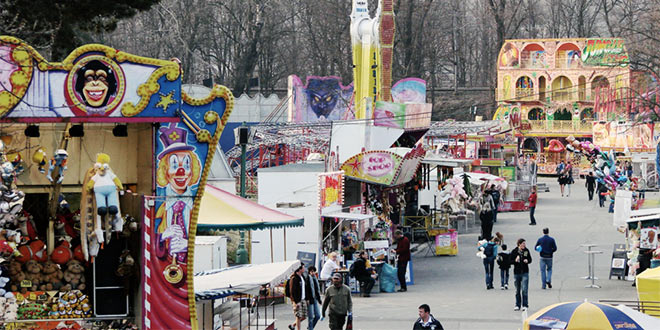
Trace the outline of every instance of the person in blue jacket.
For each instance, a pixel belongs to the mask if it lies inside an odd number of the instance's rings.
[[[500,240],[496,237],[490,241],[485,243],[478,247],[479,251],[482,247],[485,257],[483,260],[484,267],[486,280],[487,290],[490,290],[494,288],[493,283],[494,262],[496,258],[497,254],[497,248]]]
[[[557,247],[554,238],[550,237],[548,228],[543,228],[543,236],[537,240],[535,247],[536,251],[540,252],[540,266],[542,285],[542,289],[546,290],[546,286],[551,289],[552,287],[551,281],[553,261],[553,254],[557,251]]]

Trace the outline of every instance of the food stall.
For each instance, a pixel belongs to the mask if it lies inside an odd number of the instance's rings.
[[[11,280],[3,285],[1,327],[16,329],[54,329],[64,318],[69,328],[135,328],[152,329],[175,328],[197,328],[192,271],[198,211],[215,149],[233,105],[233,96],[227,88],[216,85],[201,99],[192,98],[183,91],[181,66],[177,60],[162,60],[136,56],[99,44],[80,46],[61,62],[49,62],[34,49],[17,38],[0,36],[0,115],[0,161],[2,169],[2,227],[0,261],[2,273]]]

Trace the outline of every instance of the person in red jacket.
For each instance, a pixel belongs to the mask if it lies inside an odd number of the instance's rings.
[[[410,259],[410,242],[408,238],[403,235],[402,231],[398,230],[394,232],[394,236],[397,241],[397,247],[395,251],[398,255],[397,268],[397,273],[398,279],[400,283],[400,287],[399,292],[406,292],[407,288],[405,276],[407,268],[407,264]]]
[[[532,186],[532,191],[528,199],[529,203],[530,217],[530,221],[529,225],[536,225],[536,223],[534,215],[535,210],[537,201],[537,190],[536,186]]]

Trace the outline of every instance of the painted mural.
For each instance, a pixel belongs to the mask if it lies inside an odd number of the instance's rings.
[[[520,53],[517,47],[513,43],[509,42],[503,46],[500,54],[499,61],[499,67],[518,67],[520,60]]]
[[[391,90],[392,98],[393,102],[398,103],[426,103],[426,88],[427,84],[425,80],[417,78],[404,78],[393,85]]]
[[[298,76],[292,75],[290,78],[290,88],[292,95],[290,107],[290,119],[294,122],[306,122],[327,121],[347,119],[353,119],[354,115],[349,111],[353,92],[353,84],[344,87],[341,82],[341,78],[333,76],[326,77],[310,76],[306,78],[306,82],[304,85]]]
[[[596,38],[594,39],[587,39],[581,55],[581,60],[585,65],[600,66],[627,66],[629,62],[629,59],[626,51],[624,47],[624,39]]]
[[[154,144],[153,166],[155,170],[156,196],[145,196],[143,225],[142,278],[143,286],[142,329],[185,329],[197,327],[192,271],[192,264],[198,211],[203,191],[197,188],[205,185],[214,153],[209,151],[215,149],[233,107],[233,96],[226,87],[215,85],[207,97],[196,99],[181,91],[182,72],[178,60],[163,60],[146,58],[122,52],[104,45],[92,44],[79,47],[61,62],[49,62],[31,47],[15,37],[0,36],[0,120],[23,122],[52,122],[70,120],[80,122],[153,122],[161,126],[154,130]]]

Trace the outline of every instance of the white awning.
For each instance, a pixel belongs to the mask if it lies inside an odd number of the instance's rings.
[[[294,270],[298,268],[300,264],[300,260],[292,260],[267,264],[252,264],[242,265],[221,269],[205,271],[195,274],[194,279],[194,284],[196,300],[205,300],[216,299],[240,293],[247,294],[257,294],[262,285],[269,284],[272,286],[278,285],[291,275]]]
[[[370,215],[353,213],[343,212],[333,212],[326,214],[322,214],[323,217],[340,218],[351,220],[363,220],[370,219],[375,217],[375,215]]]

